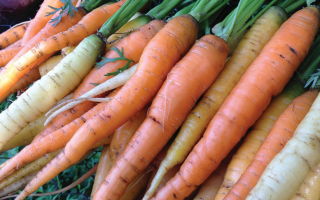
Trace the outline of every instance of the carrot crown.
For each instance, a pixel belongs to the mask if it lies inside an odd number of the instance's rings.
[[[102,26],[98,32],[98,35],[104,38],[104,39],[107,38],[113,33],[126,23],[130,18],[146,4],[149,0],[138,0],[140,1],[134,0],[127,0],[115,14]]]

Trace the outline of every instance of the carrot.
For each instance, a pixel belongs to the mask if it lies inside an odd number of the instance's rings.
[[[63,56],[61,55],[55,55],[57,56],[53,56],[46,61],[44,63],[40,65],[38,69],[41,76],[41,77],[48,73],[50,71],[62,60]]]
[[[315,169],[311,169],[305,178],[299,189],[296,193],[291,199],[292,200],[316,200],[320,198],[320,189],[319,191],[320,183],[320,164],[318,164]]]
[[[320,59],[315,59],[318,57],[318,53],[320,49],[320,37],[317,36],[307,56],[299,67],[298,71],[280,95],[273,99],[271,103],[261,116],[252,129],[247,135],[245,141],[241,145],[239,149],[233,157],[228,167],[224,182],[217,195],[216,200],[223,199],[227,194],[253,160],[256,153],[257,152],[270,131],[274,123],[280,115],[292,101],[296,97],[300,95],[304,92],[304,86],[308,80],[310,76],[316,69],[320,62]]]
[[[0,34],[0,50],[5,48],[16,42],[22,38],[29,24],[29,22],[24,22],[12,27],[6,31]]]
[[[36,173],[32,173],[34,174],[30,174],[24,177],[18,181],[13,183],[10,185],[4,188],[0,191],[0,197],[3,197],[0,199],[13,199],[11,198],[16,196],[5,196],[17,191],[22,188],[35,177]]]
[[[73,17],[62,19],[58,25],[54,27],[48,25],[45,27],[17,54],[18,58],[9,63],[5,68],[0,75],[0,84],[3,88],[0,92],[0,100],[6,97],[10,92],[10,88],[12,88],[19,78],[25,74],[38,64],[42,63],[44,61],[54,53],[64,47],[77,44],[85,37],[95,32],[103,23],[107,19],[117,11],[124,1],[124,0],[113,4],[101,6],[88,14],[81,21],[80,19],[85,13],[83,9],[78,9],[78,12],[75,13]],[[37,44],[43,37],[50,37],[43,41]]]
[[[149,179],[151,175],[151,170],[146,169],[145,171],[144,171],[136,177],[134,181],[130,184],[128,186],[122,197],[121,196],[120,200],[135,200],[139,198],[147,186]]]
[[[159,191],[154,199],[182,199],[187,196],[195,189],[197,185],[201,184],[218,165],[221,161],[236,144],[244,134],[249,127],[255,122],[269,103],[272,97],[278,94],[282,89],[306,55],[316,33],[319,21],[319,13],[317,9],[308,7],[297,12],[284,23],[268,43],[243,76],[237,85],[232,91],[222,105],[219,110],[211,121],[202,138],[193,149],[174,178],[169,181],[166,186]]]
[[[57,155],[59,151],[57,151],[45,155],[37,160],[27,165],[19,170],[15,173],[5,179],[0,182],[0,189],[2,189],[26,176],[30,174],[34,173],[38,171],[42,168],[51,160]]]
[[[68,110],[81,103],[85,101],[92,101],[103,102],[111,100],[108,98],[93,98],[96,96],[100,96],[104,93],[122,86],[132,77],[136,70],[137,66],[137,64],[119,74],[98,85],[87,92],[83,94],[79,97],[75,99],[71,99],[61,103],[54,107],[46,114],[47,118],[45,122],[45,126],[49,122],[56,116],[62,112]]]
[[[15,135],[30,122],[36,119],[49,110],[52,106],[69,93],[78,85],[83,77],[89,72],[102,48],[102,41],[93,36],[90,41],[89,39],[82,43],[70,54],[63,59],[56,68],[55,68],[46,75],[36,82],[5,110],[0,115],[0,150],[6,142]],[[91,55],[87,54],[87,51],[91,51]]]
[[[138,62],[142,53],[144,48],[153,37],[164,25],[164,23],[158,20],[153,20],[153,21],[134,32],[130,34],[126,37],[119,41],[114,47],[118,49],[123,49],[124,55],[127,58],[134,61],[134,62]],[[75,91],[73,97],[76,98],[80,96],[96,86],[92,84],[99,84],[111,78],[111,76],[102,76],[104,75],[117,70],[125,65],[126,61],[120,60],[113,62],[109,62],[101,67],[95,67],[86,77]],[[96,104],[92,102],[84,102],[71,109],[60,114],[49,123],[41,134],[37,138],[47,135],[52,132],[64,126],[72,121],[76,119],[89,110]],[[105,57],[109,59],[120,57],[115,50],[111,50],[106,53]]]
[[[84,123],[68,143],[64,149],[63,153],[59,154],[52,162],[47,165],[25,189],[20,195],[18,199],[24,198],[28,194],[54,176],[62,170],[74,163],[79,159],[98,141],[110,134],[142,108],[151,100],[161,86],[168,72],[173,66],[188,49],[196,39],[197,29],[197,25],[192,17],[184,16],[175,19],[166,24],[148,44],[143,53],[139,62],[139,67],[134,75],[115,95],[109,103],[99,103],[93,111],[95,116]],[[77,148],[77,154],[72,151],[74,145],[78,146],[81,142],[82,149]],[[72,159],[65,159],[66,156]],[[72,157],[68,156],[71,152]],[[95,133],[94,138],[92,134]]]
[[[45,118],[43,114],[41,117],[30,123],[25,127],[15,136],[6,143],[1,150],[1,152],[20,146],[24,146],[30,144],[33,138],[42,131],[44,127],[43,124],[45,120]]]
[[[18,53],[12,60],[9,64],[15,63],[12,61],[14,61],[23,55],[35,46],[42,40],[54,35],[67,29],[77,23],[86,13],[84,9],[79,9],[75,12],[74,12],[73,16],[68,15],[68,13],[64,13],[62,14],[58,13],[58,12],[53,15],[52,18],[59,18],[60,20],[59,24],[54,25],[51,23],[46,23],[44,27],[35,35],[23,44],[23,47]],[[70,1],[74,4],[76,0],[72,0]]]
[[[131,181],[136,177],[138,173],[145,169],[155,156],[165,145],[169,139],[182,122],[197,99],[213,81],[224,65],[228,52],[226,43],[222,40],[212,35],[207,35],[199,39],[186,55],[175,67],[170,73],[165,83],[164,83],[149,109],[147,117],[143,123],[139,128],[131,140],[122,156],[117,161],[106,178],[104,183],[94,197],[94,199],[117,199],[121,197],[124,190]],[[201,59],[202,65],[200,66],[196,65]],[[132,166],[128,169],[124,169],[126,166]],[[192,73],[192,77],[188,75]]]
[[[185,158],[202,135],[206,127],[225,99],[232,89],[240,79],[242,75],[272,36],[278,29],[285,18],[285,15],[282,10],[276,7],[274,7],[269,9],[265,14],[261,16],[247,33],[234,51],[232,56],[227,62],[225,67],[214,83],[210,87],[200,100],[196,106],[190,113],[180,129],[176,138],[169,149],[166,156],[160,166],[151,186],[146,193],[144,197],[150,197],[154,194],[155,190],[163,175],[171,168],[183,162]]]
[[[223,181],[223,178],[227,168],[226,163],[222,162],[222,163],[216,171],[212,173],[208,179],[203,183],[199,190],[197,194],[193,199],[194,200],[214,200],[219,189]]]
[[[121,154],[125,149],[130,140],[136,131],[142,123],[146,117],[147,109],[145,108],[136,114],[129,120],[115,131],[110,146],[110,152],[109,150],[110,157],[113,163],[119,158]]]
[[[28,27],[25,32],[25,34],[22,39],[22,44],[24,45],[27,43],[47,24],[52,17],[52,15],[48,15],[52,10],[53,9],[49,6],[57,8],[63,6],[63,2],[59,0],[44,0],[34,19],[32,19]]]
[[[319,94],[310,110],[295,131],[293,136],[282,150],[273,159],[266,168],[256,185],[250,192],[247,199],[259,199],[263,198],[274,199],[290,199],[297,191],[310,170],[314,170],[319,162],[320,160],[318,155],[320,150],[319,137],[320,130],[318,124],[319,116],[318,118],[319,110]]]
[[[115,131],[113,135],[111,143],[109,147],[104,149],[100,158],[98,168],[95,179],[93,188],[91,193],[92,197],[96,192],[102,183],[112,166],[115,162],[116,160],[124,150],[129,142],[130,139],[135,132],[141,124],[143,121],[146,115],[146,109],[143,109],[143,110],[139,112]]]
[[[14,93],[20,90],[24,90],[31,84],[36,81],[40,78],[40,74],[38,69],[36,67],[19,79],[19,81],[15,84],[13,88],[10,89],[10,93]]]
[[[237,182],[226,196],[224,199],[226,200],[241,199],[245,199],[248,194],[257,182],[260,176],[263,172],[266,167],[271,161],[276,154],[281,151],[281,150],[292,136],[296,128],[300,122],[308,112],[312,104],[318,93],[315,91],[311,92],[307,92],[300,96],[296,98],[280,116],[274,125],[268,136],[266,138],[256,154],[253,160],[250,164]]]
[[[41,137],[35,138],[33,142],[17,154],[14,158],[9,160],[4,164],[2,166],[0,170],[0,179],[2,179],[15,171],[19,167],[36,159],[44,155],[45,153],[54,151],[59,149],[63,147],[73,135],[82,124],[87,120],[93,117],[97,112],[96,110],[92,110],[80,117],[62,128],[57,130],[51,134]],[[134,2],[130,0],[125,4],[132,4],[136,6],[130,7],[122,7],[118,12],[120,14],[120,21],[115,24],[111,24],[116,27],[112,29],[115,30],[119,26],[126,21],[121,22],[121,19],[126,18],[121,16],[122,12],[126,17],[130,17],[130,11],[138,10],[143,4],[144,6],[145,1],[139,2]],[[77,46],[83,45],[84,46],[91,40],[87,40],[93,37],[99,39],[93,35],[91,37],[87,38]],[[97,110],[101,109],[106,105],[101,104],[96,106]],[[52,137],[57,138],[61,138],[52,142]],[[119,15],[116,15],[111,18],[116,19]],[[105,26],[108,27],[111,23],[108,22]],[[112,30],[110,29],[108,34],[112,34]],[[148,28],[153,31],[152,27]],[[143,33],[142,36],[146,36]],[[101,141],[102,143],[105,141]],[[162,25],[159,26],[162,27]]]
[[[20,146],[24,146],[30,144],[34,137],[41,132],[44,128],[43,124],[45,120],[45,116],[43,115],[37,119],[33,121],[30,123],[25,127],[15,136],[6,143],[2,149],[2,151],[4,151]],[[72,94],[69,94],[62,100],[69,99]]]
[[[6,65],[21,49],[22,47],[21,42],[20,40],[16,42],[4,49],[0,50],[0,66],[2,67]]]
[[[100,186],[104,179],[107,173],[108,173],[112,166],[112,161],[110,157],[110,152],[109,154],[110,149],[109,146],[105,146],[102,151],[100,157],[98,165],[97,170],[95,177],[94,182],[91,193],[91,199],[96,192],[99,186]]]
[[[271,103],[261,116],[256,122],[251,131],[246,136],[245,140],[232,158],[231,162],[228,165],[227,171],[222,184],[214,200],[222,200],[228,193],[231,189],[234,184],[238,181],[240,177],[253,160],[256,153],[271,129],[273,125],[281,113],[282,113],[295,97],[297,92],[296,91],[296,87],[286,90],[280,95],[273,99]],[[304,89],[299,89],[297,90],[301,91]]]

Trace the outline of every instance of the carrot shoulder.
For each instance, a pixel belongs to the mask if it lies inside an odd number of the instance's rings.
[[[253,160],[244,173],[226,196],[224,199],[227,200],[232,200],[245,199],[250,191],[255,185],[266,167],[271,161],[277,153],[281,151],[281,150],[292,136],[294,132],[297,127],[309,110],[312,104],[318,93],[319,92],[314,91],[310,91],[305,93],[294,100],[293,101],[280,116],[262,145],[259,149],[255,156]]]
[[[246,72],[227,98],[215,116],[211,121],[203,137],[193,149],[176,175],[157,194],[155,199],[182,199],[189,195],[197,186],[203,182],[237,143],[245,133],[250,126],[255,122],[269,103],[272,97],[278,94],[283,88],[294,72],[306,55],[316,33],[319,21],[319,13],[317,9],[308,7],[297,12],[284,23],[272,38]]]
[[[100,110],[96,110],[94,117],[86,121],[78,130],[66,146],[63,151],[36,176],[19,196],[18,199],[22,199],[27,195],[31,193],[43,184],[52,178],[64,169],[80,160],[95,143],[111,134],[112,132],[145,106],[152,99],[163,83],[168,72],[181,57],[189,48],[196,39],[197,31],[197,25],[194,19],[190,17],[184,16],[171,21],[162,28],[158,33],[148,44],[144,51],[140,61],[139,67],[134,75],[118,92],[111,101],[106,104]],[[82,148],[78,148],[79,144]]]

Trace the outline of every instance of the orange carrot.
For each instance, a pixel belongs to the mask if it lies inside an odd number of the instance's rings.
[[[131,138],[142,123],[146,116],[147,110],[146,108],[145,108],[132,117],[132,118],[116,130],[113,136],[111,141],[109,154],[112,162],[116,162],[120,155],[125,149]]]
[[[80,160],[94,144],[103,138],[111,134],[117,128],[130,118],[149,103],[161,86],[168,72],[181,57],[189,48],[195,40],[197,35],[197,23],[192,17],[186,16],[182,16],[176,18],[165,25],[148,44],[143,53],[139,62],[139,66],[136,72],[133,76],[118,92],[108,103],[101,103],[96,106],[100,109],[90,109],[95,111],[93,117],[85,122],[68,143],[61,154],[60,154],[40,172],[36,176],[19,196],[17,199],[22,199],[27,195],[31,193],[37,188],[52,178],[64,169]],[[81,146],[81,148],[76,147]]]
[[[293,101],[280,116],[262,145],[256,154],[254,159],[243,174],[224,199],[226,200],[245,199],[249,192],[255,185],[266,167],[278,152],[282,151],[281,150],[292,136],[296,128],[309,110],[312,104],[318,93],[319,92],[314,91],[310,91],[305,93],[294,100]]]
[[[174,68],[168,76],[166,81],[161,88],[150,107],[146,118],[133,137],[121,157],[119,158],[94,197],[94,199],[120,199],[127,186],[142,170],[144,170],[165,145],[173,134],[179,127],[192,107],[200,96],[211,84],[223,67],[228,53],[227,44],[221,39],[212,35],[206,35],[196,42],[196,43],[187,54]],[[201,62],[201,66],[196,64]]]
[[[38,61],[31,64],[29,66],[26,70],[22,64],[21,66],[21,60],[25,60],[25,56],[21,56],[35,45],[42,39],[58,32],[60,32],[75,24],[84,16],[85,12],[80,8],[73,17],[65,16],[63,17],[61,22],[56,26],[53,27],[49,24],[42,29],[35,37],[27,43],[3,69],[0,74],[0,85],[2,85],[0,93],[0,101],[4,100],[10,92],[14,86],[21,77],[27,73],[34,67],[40,64],[50,57],[52,54],[41,57]]]
[[[20,24],[11,28],[8,30],[0,34],[0,50],[5,48],[9,46],[22,38],[22,37],[25,33],[27,26],[28,28],[29,22],[24,22]]]
[[[132,33],[118,42],[114,47],[118,49],[123,49],[124,55],[127,58],[134,61],[134,62],[138,62],[142,53],[144,48],[155,34],[164,26],[164,22],[158,20],[154,20]],[[125,65],[126,61],[120,60],[114,62],[110,62],[101,67],[95,67],[86,77],[75,91],[72,98],[76,98],[80,96],[94,87],[94,84],[98,84],[103,82],[111,78],[111,76],[104,76],[104,75],[117,70]],[[95,103],[87,101],[78,105],[71,109],[60,114],[48,124],[45,128],[43,132],[36,137],[37,139],[46,135],[60,128],[69,123],[75,119],[79,117],[93,107]],[[114,51],[110,49],[105,55],[106,58],[115,58],[120,56]]]
[[[142,123],[145,118],[147,110],[146,108],[139,112],[130,119],[115,131],[114,133],[109,147],[106,147],[104,151],[102,153],[100,158],[97,172],[95,178],[93,188],[91,193],[92,197],[96,192],[110,170],[112,166],[118,158],[120,155],[125,149],[131,138],[136,131]]]
[[[319,25],[319,11],[315,8],[308,7],[299,11],[290,17],[280,28],[268,43],[243,76],[237,85],[229,95],[215,116],[211,121],[202,138],[193,149],[176,175],[159,191],[154,199],[182,199],[186,197],[214,171],[221,161],[237,143],[245,133],[250,126],[255,122],[269,103],[272,97],[278,94],[283,88],[294,72],[306,55],[316,33]]]
[[[73,16],[70,16],[65,13],[62,15],[61,20],[58,24],[54,26],[52,23],[46,23],[44,27],[39,31],[34,36],[23,43],[23,47],[19,52],[13,59],[17,59],[28,51],[35,46],[37,46],[39,42],[54,35],[58,33],[66,30],[70,27],[78,23],[81,18],[87,13],[84,9],[77,9],[79,10],[75,11]],[[56,18],[61,13],[55,13],[52,17],[52,18]],[[72,0],[73,3],[75,3],[75,0]],[[61,3],[60,1],[59,6]],[[56,1],[58,0],[53,0]]]
[[[0,67],[2,67],[6,65],[21,49],[22,47],[21,42],[20,40],[16,42],[7,47],[7,48],[0,50]]]
[[[24,45],[27,43],[47,24],[50,19],[51,19],[52,15],[48,15],[49,12],[52,12],[52,8],[49,7],[49,6],[57,8],[63,6],[63,2],[59,0],[44,0],[41,6],[36,15],[31,21],[27,29],[26,30],[24,35],[22,39],[22,44]]]
[[[40,74],[38,69],[36,67],[26,74],[21,78],[19,80],[11,90],[10,93],[13,93],[18,91],[19,90],[27,88],[29,85],[40,78]]]
[[[55,151],[64,147],[65,145],[85,121],[91,118],[96,114],[97,110],[102,109],[105,105],[103,103],[96,105],[96,107],[65,126],[64,127],[53,132],[49,135],[42,137],[37,140],[33,140],[32,143],[27,146],[12,158],[8,160],[0,166],[0,181],[20,168],[29,163],[41,157],[47,153]],[[108,96],[111,96],[113,95],[118,91],[115,91]],[[52,138],[54,138],[55,141],[53,142]]]
[[[124,2],[123,0],[116,3],[104,5],[92,11],[78,23],[76,24],[85,13],[80,7],[73,17],[68,17],[62,20],[57,26],[48,25],[39,32],[17,55],[14,59],[14,61],[9,63],[0,75],[0,84],[1,88],[0,95],[0,101],[4,99],[9,93],[11,87],[16,83],[18,79],[37,65],[41,63],[57,51],[67,46],[73,46],[80,42],[84,38],[89,35],[95,33],[100,26],[119,9]],[[44,38],[48,38],[39,43],[35,43]],[[49,32],[46,32],[50,29],[54,29]],[[46,29],[48,26],[51,28]]]

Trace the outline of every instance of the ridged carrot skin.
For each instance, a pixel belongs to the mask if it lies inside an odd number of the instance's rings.
[[[132,182],[135,177],[145,169],[166,144],[170,138],[179,127],[196,101],[200,96],[212,83],[224,66],[228,53],[227,44],[221,39],[212,35],[206,35],[199,39],[189,51],[176,65],[169,74],[165,82],[150,106],[146,119],[134,135],[125,151],[117,161],[94,197],[95,200],[101,199],[115,200],[121,197],[128,184]],[[197,64],[201,62],[201,66]]]
[[[130,118],[149,103],[161,86],[164,81],[167,74],[174,65],[190,47],[196,38],[198,28],[197,24],[193,18],[188,16],[182,16],[168,22],[156,35],[148,44],[143,53],[139,62],[139,67],[134,75],[117,93],[110,102],[102,105],[99,110],[94,108],[94,116],[86,121],[78,130],[66,146],[61,154],[60,154],[38,173],[36,177],[26,187],[17,199],[22,199],[55,176],[60,172],[81,159],[92,147],[95,143],[111,134],[117,128]],[[77,148],[79,146],[83,147],[81,149]]]
[[[32,139],[43,130],[44,127],[43,124],[45,120],[44,114],[43,116],[42,116],[30,123],[24,128],[15,136],[6,143],[1,150],[3,152],[16,147],[25,146],[31,143]]]
[[[280,116],[274,125],[268,136],[266,138],[256,154],[253,160],[237,182],[231,189],[224,199],[227,200],[240,200],[245,199],[250,191],[255,185],[266,167],[271,161],[277,153],[281,151],[281,150],[292,136],[295,130],[299,124],[308,112],[318,93],[317,91],[310,91],[294,99],[291,103]]]
[[[123,49],[124,55],[125,57],[134,61],[134,62],[138,62],[141,56],[144,49],[148,43],[164,25],[164,22],[158,20],[154,20],[149,23],[143,26],[123,39],[116,43],[114,47],[119,49]],[[119,61],[107,63],[103,66],[93,68],[89,74],[85,78],[75,91],[72,98],[77,98],[91,89],[95,86],[91,83],[101,83],[111,78],[111,76],[103,76],[108,73],[113,72],[122,67],[126,64],[126,61],[118,60]],[[62,113],[55,118],[46,126],[44,130],[37,138],[37,139],[44,136],[49,134],[54,131],[64,126],[72,121],[76,119],[89,110],[96,104],[92,102],[85,102],[80,104],[69,110]],[[119,57],[115,51],[111,50],[105,54],[105,58],[114,58]]]
[[[72,91],[81,81],[90,70],[94,64],[103,45],[103,41],[95,35],[93,35],[79,44],[75,50],[61,61],[56,68],[55,68],[46,75],[42,77],[39,81],[37,81],[21,95],[5,110],[0,113],[0,150],[7,141],[17,134],[20,131],[29,123],[36,119],[46,112],[61,99]],[[87,55],[89,51],[91,55]]]
[[[201,136],[212,118],[232,89],[240,79],[242,75],[257,56],[265,44],[269,41],[272,36],[278,29],[283,21],[286,17],[281,8],[273,7],[257,20],[250,30],[246,33],[223,70],[217,79],[203,96],[192,111],[190,113],[180,129],[176,138],[170,147],[166,156],[162,162],[155,177],[154,178],[145,196],[153,196],[154,193],[162,177],[169,169],[178,164],[182,163]]]
[[[233,186],[239,179],[253,160],[256,153],[257,152],[278,118],[281,114],[288,106],[297,95],[297,91],[292,91],[289,89],[285,90],[281,94],[273,99],[271,103],[258,120],[255,124],[252,129],[247,135],[244,141],[239,148],[228,165],[226,174],[225,175],[223,183],[216,196],[214,200],[222,200],[226,196]]]
[[[292,15],[280,28],[268,43],[243,76],[235,88],[234,88],[210,123],[204,134],[204,136],[193,149],[174,178],[169,181],[166,186],[159,191],[154,199],[164,199],[168,200],[173,199],[182,199],[186,197],[214,171],[223,158],[226,156],[242,137],[250,126],[256,121],[270,102],[272,97],[279,94],[294,72],[306,55],[310,47],[318,28],[319,22],[319,11],[315,8],[308,7],[301,10]]]
[[[9,46],[4,49],[0,50],[0,67],[2,67],[6,65],[22,48],[21,42],[20,40],[16,42]]]
[[[64,31],[66,29],[75,24],[85,15],[85,11],[79,8],[73,17],[66,16],[62,17],[61,21],[58,25],[53,27],[52,25],[48,24],[35,36],[26,44],[23,47],[7,65],[3,69],[0,74],[0,83],[1,87],[0,94],[0,102],[4,100],[10,93],[15,85],[19,80],[21,78],[26,74],[31,71],[31,69],[37,66],[43,62],[52,55],[45,55],[37,60],[37,62],[29,63],[29,66],[25,66],[24,63],[28,62],[29,58],[28,59],[28,54],[24,54],[28,51],[41,40],[46,37],[53,35],[58,32]]]
[[[55,29],[50,34],[45,32],[45,37],[41,36],[43,31],[47,26],[32,39],[31,42],[28,42],[27,46],[20,51],[17,59],[13,58],[13,62],[10,62],[5,68],[0,75],[0,85],[2,89],[0,91],[0,101],[4,99],[10,92],[10,90],[18,80],[20,78],[34,67],[43,62],[55,52],[67,46],[73,46],[79,43],[83,39],[91,34],[95,33],[100,26],[118,10],[125,1],[123,0],[115,3],[104,5],[94,10],[81,19],[81,17],[85,15],[85,11],[79,8],[73,17],[66,18],[65,21],[71,21],[67,23],[60,22],[57,26],[53,27]],[[64,29],[59,30],[59,26]],[[69,24],[68,27],[64,24]],[[65,26],[62,26],[63,23]]]
[[[9,185],[28,175],[29,174],[34,173],[38,171],[43,167],[58,154],[59,151],[57,151],[45,155],[37,160],[27,165],[19,170],[15,173],[0,182],[0,190]]]
[[[39,9],[35,17],[31,20],[30,24],[25,33],[25,34],[22,39],[22,44],[24,45],[30,41],[42,28],[46,26],[46,25],[52,17],[52,15],[47,15],[48,13],[53,11],[53,9],[49,7],[49,5],[56,8],[61,8],[59,7],[63,6],[63,2],[59,0],[44,0]]]
[[[4,32],[0,34],[0,50],[1,50],[13,44],[22,38],[25,33],[27,26],[28,28],[29,23],[27,22],[19,25],[15,26]]]
[[[265,169],[262,175],[256,185],[250,192],[246,199],[251,200],[263,199],[274,200],[282,199],[280,200],[288,200],[294,196],[307,175],[311,170],[315,169],[320,161],[319,153],[320,151],[320,144],[319,139],[320,133],[319,120],[320,100],[320,96],[318,95],[309,111],[297,128],[293,136],[279,153],[272,160]]]
[[[201,186],[197,194],[193,199],[194,200],[214,200],[221,185],[223,181],[223,178],[225,174],[227,167],[227,162],[222,162],[221,164],[216,171],[213,172],[210,176]]]
[[[8,160],[0,166],[0,181],[20,168],[29,163],[41,157],[47,153],[55,151],[64,147],[77,130],[85,123],[85,121],[91,118],[96,115],[97,110],[101,110],[105,105],[105,103],[100,103],[92,109],[80,117],[63,127],[57,130],[46,136],[35,139],[28,145],[12,158]],[[104,145],[106,139],[107,142],[109,137],[101,140],[96,144],[99,146]],[[112,97],[118,90],[113,91],[108,97]],[[53,143],[52,138],[56,138]]]
[[[112,166],[120,155],[123,152],[130,140],[133,135],[139,127],[145,118],[147,110],[148,109],[144,109],[140,111],[125,123],[116,130],[113,135],[112,138],[110,145],[102,152],[99,162],[98,169],[95,176],[94,185],[91,194],[94,195],[102,183]]]
[[[303,182],[300,186],[299,190],[296,193],[290,200],[316,200],[320,199],[320,189],[319,191],[320,185],[320,164],[319,164],[315,167],[317,168],[311,169],[311,170],[306,177]]]

